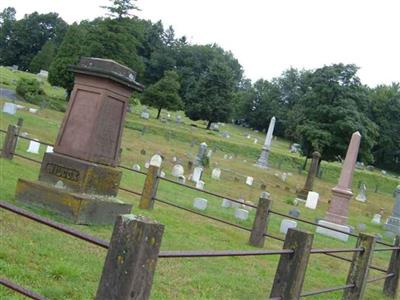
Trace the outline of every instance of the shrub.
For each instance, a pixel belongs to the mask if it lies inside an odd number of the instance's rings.
[[[34,104],[40,104],[41,100],[41,96],[44,96],[45,94],[41,86],[39,81],[33,78],[20,78],[17,82],[16,89],[16,93],[27,101]]]

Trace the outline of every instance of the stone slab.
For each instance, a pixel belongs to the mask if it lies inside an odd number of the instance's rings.
[[[280,232],[286,235],[289,228],[297,228],[297,222],[293,220],[283,219],[280,226]]]
[[[240,208],[236,208],[235,211],[234,215],[235,217],[236,218],[240,220],[247,220],[249,212],[247,210]]]
[[[195,198],[193,202],[193,207],[200,210],[204,210],[208,207],[207,206],[208,201],[206,199],[202,198]]]
[[[52,184],[56,184],[60,179],[68,189],[73,192],[111,196],[116,196],[118,192],[120,180],[121,180],[122,172],[116,168],[93,163],[70,157],[56,153],[45,153],[43,159],[39,176],[39,180]]]
[[[27,205],[39,207],[53,211],[78,224],[114,224],[116,217],[121,214],[129,214],[132,208],[131,204],[124,203],[112,197],[103,197],[69,192],[64,189],[57,188],[50,184],[37,181],[31,181],[19,179],[17,183],[16,192],[16,200]]]
[[[317,227],[316,232],[320,234],[347,242],[349,238],[349,235],[325,228],[321,227]],[[352,229],[348,226],[334,223],[323,220],[318,220],[318,224],[330,227],[331,228],[350,233]]]
[[[390,231],[392,232],[400,235],[400,218],[397,218],[392,216],[388,218],[385,225],[384,226],[385,229]]]

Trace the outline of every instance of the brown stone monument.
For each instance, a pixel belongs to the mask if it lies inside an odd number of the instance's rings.
[[[347,152],[346,156],[341,172],[338,184],[332,189],[332,196],[329,208],[326,214],[325,220],[338,224],[345,225],[347,224],[349,204],[351,199],[353,195],[352,190],[352,180],[359,149],[360,142],[361,138],[361,134],[357,131],[358,132],[353,133]]]
[[[313,185],[314,179],[317,173],[319,163],[321,156],[319,152],[315,151],[312,155],[312,159],[311,163],[305,184],[303,188],[297,195],[297,197],[303,200],[306,200],[309,192],[313,190]]]
[[[69,102],[54,148],[54,153],[45,153],[38,180],[34,182],[21,179],[17,182],[16,200],[29,204],[41,206],[55,211],[77,223],[86,224],[113,224],[117,215],[130,213],[132,205],[123,203],[115,198],[117,194],[122,172],[115,167],[119,164],[121,139],[128,103],[128,99],[134,90],[143,91],[143,86],[135,81],[136,75],[134,71],[111,60],[94,58],[82,58],[77,66],[70,67],[75,74],[74,86]]]
[[[361,140],[361,136],[358,131],[352,134],[350,143],[348,147],[346,157],[341,172],[338,184],[332,189],[332,196],[329,207],[324,220],[320,220],[318,224],[339,230],[345,232],[350,232],[351,228],[347,225],[348,213],[350,201],[353,195],[352,190],[352,180]],[[336,238],[344,241],[348,241],[348,235],[322,227],[317,227],[317,233]]]

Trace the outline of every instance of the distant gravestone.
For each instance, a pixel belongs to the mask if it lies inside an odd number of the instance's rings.
[[[177,115],[176,118],[176,123],[180,124],[182,121],[182,117],[179,115]]]
[[[204,189],[205,182],[201,180],[199,180],[196,182],[196,186],[194,186],[198,189]]]
[[[160,173],[160,177],[163,178],[165,178],[166,175],[164,171],[161,171]]]
[[[236,208],[235,211],[234,215],[235,217],[236,218],[243,221],[246,220],[247,220],[249,212],[247,210],[240,208]]]
[[[204,142],[202,142],[199,147],[198,154],[197,153],[194,163],[195,161],[195,165],[199,166],[203,166],[204,161],[207,156],[207,147],[208,147],[206,143]]]
[[[177,177],[182,176],[180,175],[184,175],[184,169],[182,165],[176,164],[178,165],[174,165],[172,169],[172,173],[171,171],[172,176]]]
[[[205,210],[207,207],[207,203],[208,201],[206,199],[202,198],[195,198],[193,202],[193,207],[200,210]]]
[[[35,154],[39,154],[40,144],[39,142],[35,140],[31,140],[29,144],[29,146],[27,150],[27,152]]]
[[[400,235],[400,185],[398,185],[395,190],[394,195],[394,199],[395,201],[391,216],[387,219],[385,226],[384,226],[386,230],[388,230]]]
[[[38,109],[34,108],[29,108],[28,110],[29,112],[34,114],[37,113]]]
[[[212,171],[211,178],[217,180],[219,180],[221,175],[221,169],[217,168],[214,168]]]
[[[177,181],[182,184],[185,184],[186,180],[185,176],[184,175],[180,175],[177,177]]]
[[[258,142],[258,139],[256,137],[253,142],[255,144],[259,143]]]
[[[252,186],[254,179],[253,177],[249,176],[246,178],[246,184],[250,186]]]
[[[221,207],[226,208],[232,207],[231,206],[231,201],[227,199],[223,198],[222,200]]]
[[[357,195],[355,199],[358,201],[362,202],[366,202],[367,201],[366,192],[366,187],[365,183],[362,183],[360,186],[358,195]]]
[[[140,165],[136,164],[135,163],[132,167],[132,169],[136,171],[140,171],[141,169]]]
[[[222,133],[222,136],[225,138],[230,138],[231,136],[229,132],[225,131]]]
[[[195,167],[193,171],[192,181],[194,182],[198,182],[201,178],[203,172],[203,168],[201,167]]]
[[[309,193],[308,191],[307,201],[306,199],[305,207],[315,210],[318,204],[319,197],[319,193],[310,191]]]
[[[357,227],[358,231],[363,232],[366,230],[366,225],[362,223],[360,224],[358,224]]]
[[[46,153],[53,153],[54,148],[51,146],[47,146],[46,149]]]
[[[3,108],[3,112],[11,115],[15,115],[17,110],[17,105],[15,103],[5,102]]]
[[[214,131],[218,131],[219,129],[219,127],[217,123],[213,123],[210,125],[210,129]]]
[[[374,214],[373,219],[371,221],[372,224],[381,224],[381,221],[382,215],[378,213],[376,214]]]
[[[144,119],[148,120],[150,117],[150,115],[148,111],[147,110],[143,110],[145,111],[142,111],[140,116],[141,116],[142,119]]]
[[[300,217],[300,210],[298,208],[294,208],[290,210],[288,214],[293,217],[298,218]]]
[[[281,222],[280,228],[280,232],[286,235],[288,230],[288,229],[292,228],[296,228],[297,226],[297,222],[293,220],[283,219]]]

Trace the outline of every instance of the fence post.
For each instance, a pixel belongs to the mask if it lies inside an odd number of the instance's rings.
[[[361,252],[354,252],[352,261],[348,275],[347,284],[354,284],[355,286],[351,288],[345,290],[342,299],[347,300],[363,299],[363,296],[367,282],[368,274],[369,270],[369,266],[372,260],[375,244],[375,236],[360,233],[358,238],[356,247],[365,249]]]
[[[385,295],[394,299],[398,296],[399,291],[400,279],[400,250],[393,250],[390,262],[388,269],[387,274],[393,273],[395,275],[394,276],[386,278],[384,285],[384,293]],[[400,236],[399,234],[396,238],[394,246],[399,247],[400,245]]]
[[[4,140],[3,147],[1,154],[1,158],[2,157],[6,159],[11,160],[13,159],[17,144],[19,131],[23,124],[23,119],[19,118],[16,126],[11,124],[8,127],[6,135]]]
[[[275,276],[273,286],[271,291],[270,298],[279,297],[283,300],[299,299],[301,294],[302,288],[312,246],[314,235],[291,227],[287,232],[284,244],[283,249],[294,249],[294,254],[282,254],[278,266]]]
[[[102,274],[95,300],[147,300],[150,296],[151,288],[158,257],[162,237],[164,229],[164,225],[145,217],[130,215],[119,215],[116,220],[109,248],[103,268]]]
[[[148,170],[143,188],[142,194],[139,205],[139,208],[144,209],[152,209],[154,205],[154,199],[156,195],[159,182],[160,167],[162,160],[159,155],[154,155],[150,161]]]
[[[270,194],[266,192],[262,192],[260,196],[256,212],[256,216],[255,216],[251,233],[249,239],[249,244],[256,247],[264,247],[265,238],[264,234],[267,230],[269,211],[272,205],[272,201],[270,198]]]

